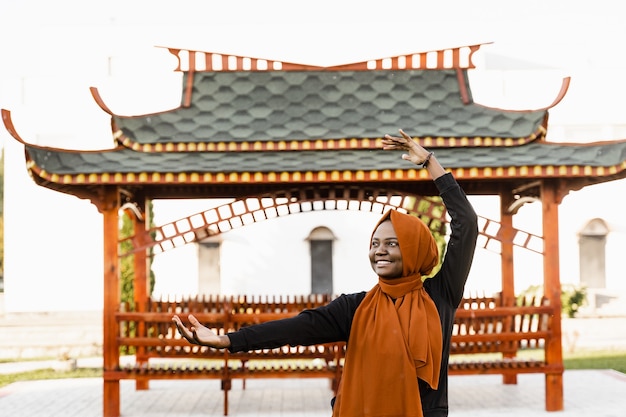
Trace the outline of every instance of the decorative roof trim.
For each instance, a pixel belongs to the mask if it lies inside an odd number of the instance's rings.
[[[95,87],[90,87],[89,90],[97,105],[106,113],[112,116],[116,115],[115,114],[105,103],[100,94],[98,89]]]
[[[357,138],[296,140],[240,142],[216,142],[156,143],[144,144],[133,141],[120,130],[116,130],[113,135],[117,143],[132,150],[145,153],[196,152],[219,152],[294,151],[345,150],[380,149],[382,138]],[[504,147],[521,146],[545,137],[546,131],[545,127],[539,126],[536,132],[527,137],[516,138],[508,137],[450,137],[414,136],[423,146],[431,148],[486,147]]]
[[[314,70],[342,71],[347,70],[359,71],[376,70],[431,69],[435,70],[456,68],[475,69],[471,56],[483,45],[488,43],[478,44],[458,47],[423,51],[400,55],[374,59],[354,63],[332,66],[318,66],[230,54],[168,47],[164,47],[179,60],[175,71],[190,72],[215,71],[291,71]]]
[[[3,123],[4,123],[5,127],[11,136],[19,142],[23,144],[27,144],[21,137],[16,130],[12,120],[10,110],[2,109],[1,111]]]
[[[324,183],[342,181],[349,181],[354,183],[365,182],[431,180],[430,175],[426,170],[412,169],[377,170],[361,170],[355,171],[345,170],[278,172],[237,172],[203,173],[199,172],[169,173],[144,172],[140,173],[60,174],[50,173],[38,167],[32,160],[27,160],[27,168],[31,173],[49,182],[64,185],[97,185],[178,184],[191,185],[205,183],[225,184],[310,183]],[[456,168],[448,170],[459,180],[468,179],[487,178],[491,179],[550,178],[602,177],[613,176],[626,169],[626,161],[617,165],[606,167],[597,167],[576,165],[572,166],[527,166],[487,168]]]
[[[564,77],[562,81],[561,89],[551,104],[539,110],[546,110],[550,109],[554,107],[561,102],[568,90],[570,85],[571,77]]]

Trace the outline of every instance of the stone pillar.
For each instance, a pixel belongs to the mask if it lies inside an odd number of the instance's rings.
[[[609,228],[604,219],[596,218],[589,221],[578,234],[579,240],[579,260],[580,274],[579,278],[581,286],[592,289],[602,289],[606,288],[606,256],[605,251],[606,243],[606,239],[609,232]]]

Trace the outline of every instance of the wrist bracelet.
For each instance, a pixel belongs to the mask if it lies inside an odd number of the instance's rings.
[[[428,165],[430,159],[434,154],[435,153],[431,151],[423,161],[419,164],[418,165],[419,168],[426,168]]]

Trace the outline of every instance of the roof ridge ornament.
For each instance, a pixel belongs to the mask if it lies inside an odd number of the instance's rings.
[[[280,71],[380,71],[427,70],[445,70],[456,69],[457,71],[475,68],[472,58],[474,53],[487,42],[473,45],[415,52],[393,56],[370,59],[363,61],[331,66],[320,66],[304,64],[232,54],[168,47],[168,51],[177,58],[178,64],[174,71],[187,73],[184,89],[182,107],[191,107],[194,77],[195,72],[257,72]]]
[[[491,43],[484,43],[464,46],[413,52],[394,56],[382,57],[356,62],[331,66],[320,66],[232,54],[177,48],[166,48],[179,60],[175,71],[190,72],[209,72],[246,71],[300,71],[305,70],[338,71],[352,70],[356,71],[379,70],[404,70],[427,69],[435,70],[460,68],[465,69],[475,69],[472,59],[473,54],[483,45]]]

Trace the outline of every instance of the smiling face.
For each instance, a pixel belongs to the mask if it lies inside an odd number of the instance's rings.
[[[403,270],[402,256],[399,245],[398,238],[391,221],[387,220],[382,222],[375,231],[372,237],[369,254],[371,265],[374,271],[379,277],[388,279],[401,277]]]

